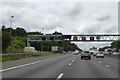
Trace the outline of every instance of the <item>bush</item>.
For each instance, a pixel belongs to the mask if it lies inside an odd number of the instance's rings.
[[[13,47],[9,46],[7,49],[7,53],[16,53],[17,51],[15,47]]]
[[[23,52],[23,48],[25,47],[25,42],[26,42],[24,37],[14,37],[11,42],[8,48],[7,49],[7,53],[14,53],[19,52]]]

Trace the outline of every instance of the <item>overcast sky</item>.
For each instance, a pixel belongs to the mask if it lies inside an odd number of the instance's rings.
[[[10,16],[12,15],[14,16],[12,28],[21,27],[25,29],[27,31],[42,31],[42,28],[44,28],[44,33],[52,33],[55,31],[61,32],[64,34],[105,34],[110,34],[108,33],[117,34],[118,32],[118,2],[94,2],[76,2],[53,2],[55,1],[49,2],[23,2],[25,1],[19,2],[9,2],[5,1],[3,2],[2,3],[2,9],[0,9],[0,12],[2,12],[2,14],[0,13],[2,15],[2,19],[0,19],[0,20],[4,26],[5,25],[8,27],[10,27]],[[87,49],[93,46],[100,47],[108,45],[110,45],[110,43],[95,43],[91,42],[83,43],[79,42],[81,43],[77,43],[78,46],[83,49]]]

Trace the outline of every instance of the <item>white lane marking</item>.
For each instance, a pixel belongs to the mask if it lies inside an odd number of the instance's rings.
[[[43,60],[35,62],[22,65],[9,68],[1,70],[0,71],[1,72],[2,72],[15,69],[27,66],[39,63],[45,61],[51,60],[55,58],[51,58],[49,59]]]
[[[74,60],[76,59],[75,57]]]
[[[65,74],[63,73],[61,73],[57,78],[56,80],[59,80],[61,78],[63,78],[61,77]]]
[[[71,61],[74,62],[74,60]]]
[[[76,57],[75,57],[74,60],[78,58]]]
[[[44,60],[42,61],[46,61],[48,60]]]
[[[46,59],[46,61],[53,59],[55,58],[49,58],[51,59]]]
[[[98,62],[103,63],[101,61]]]
[[[71,65],[71,63],[68,64]]]
[[[109,67],[111,66],[107,65],[105,66]]]

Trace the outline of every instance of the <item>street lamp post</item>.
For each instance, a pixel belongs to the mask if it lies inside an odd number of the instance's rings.
[[[41,41],[41,51],[43,51],[43,41]],[[44,32],[44,28],[42,28],[42,32],[44,36],[43,30]]]
[[[12,27],[12,20],[14,17],[15,16],[11,16],[11,20],[10,31],[10,36],[12,33],[11,29]]]
[[[42,32],[44,36],[44,28],[42,28]]]

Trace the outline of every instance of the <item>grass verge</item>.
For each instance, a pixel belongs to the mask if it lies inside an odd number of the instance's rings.
[[[61,55],[62,53],[48,52],[42,52],[44,51],[40,52],[31,53],[23,54],[25,53],[20,53],[20,55],[12,56],[5,56],[1,57],[0,55],[0,62],[3,62],[8,61],[21,59],[26,58],[35,57],[44,56],[48,56]]]

